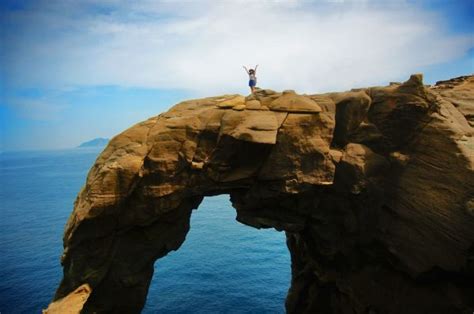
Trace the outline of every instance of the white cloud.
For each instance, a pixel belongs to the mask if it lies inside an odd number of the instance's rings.
[[[365,86],[402,78],[429,65],[450,61],[463,55],[474,45],[472,36],[454,36],[445,31],[441,17],[406,3],[384,7],[370,5],[367,1],[355,2],[336,1],[320,4],[296,1],[222,1],[198,2],[147,1],[126,5],[118,1],[110,1],[105,6],[113,9],[103,14],[90,10],[98,4],[93,1],[82,8],[72,2],[56,11],[53,5],[38,8],[32,12],[10,16],[11,22],[23,24],[16,36],[7,40],[6,68],[9,81],[27,86],[104,85],[138,86],[164,88],[192,89],[202,94],[246,92],[246,76],[241,66],[259,64],[258,80],[261,87],[279,90],[290,88],[302,92],[311,92],[346,89],[356,86]]]
[[[14,100],[10,101],[11,105],[15,108],[17,113],[23,118],[40,121],[59,121],[61,113],[69,106],[62,102],[55,102],[48,98],[40,98],[36,99],[26,98],[15,98]]]

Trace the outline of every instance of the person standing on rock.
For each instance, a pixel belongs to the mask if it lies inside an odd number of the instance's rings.
[[[257,80],[256,76],[256,72],[258,65],[258,63],[255,67],[255,69],[252,69],[248,70],[244,65],[243,67],[249,76],[249,85],[252,94],[254,93]]]

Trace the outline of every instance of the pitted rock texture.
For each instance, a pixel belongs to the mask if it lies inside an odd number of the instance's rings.
[[[85,303],[92,292],[91,287],[87,284],[83,284],[77,288],[77,289],[70,293],[65,297],[57,301],[50,304],[48,308],[42,311],[43,314],[59,313],[64,314],[73,314],[78,313],[82,310]]]
[[[91,285],[92,291],[84,306],[83,313],[138,313],[143,307],[152,275],[154,261],[181,246],[188,232],[191,212],[197,208],[204,196],[228,193],[237,212],[238,221],[257,228],[273,228],[286,232],[292,263],[292,280],[286,302],[287,313],[472,313],[474,305],[474,141],[472,124],[474,77],[462,77],[430,87],[422,85],[422,75],[413,75],[407,82],[383,87],[364,88],[341,93],[298,95],[293,90],[280,93],[269,90],[259,90],[252,96],[229,95],[186,101],[178,104],[165,113],[137,124],[113,138],[88,173],[87,180],[76,200],[64,234],[63,279],[55,295],[55,301],[65,297],[83,284]]]

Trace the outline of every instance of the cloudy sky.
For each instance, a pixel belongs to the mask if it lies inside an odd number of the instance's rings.
[[[225,0],[203,1],[121,1],[117,0],[53,1],[4,1],[0,1],[0,150],[51,149],[72,147],[96,137],[110,137],[135,123],[164,111],[175,103],[184,99],[228,93],[248,94],[247,77],[241,65],[253,66],[259,63],[258,86],[275,90],[294,89],[298,92],[320,92],[342,90],[357,87],[386,84],[391,81],[404,81],[411,73],[424,72],[426,83],[474,72],[474,0],[396,1],[335,1],[239,1]]]

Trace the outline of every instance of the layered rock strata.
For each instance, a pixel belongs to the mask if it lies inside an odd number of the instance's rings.
[[[64,276],[54,298],[60,301],[85,283],[91,288],[82,313],[138,313],[144,305],[155,261],[181,246],[189,229],[190,216],[205,196],[229,193],[239,222],[258,228],[272,228],[286,232],[287,244],[291,254],[292,280],[286,302],[287,313],[471,313],[474,308],[474,146],[473,127],[474,77],[462,77],[430,87],[423,85],[421,75],[413,75],[407,82],[388,86],[357,89],[347,92],[300,96],[293,91],[277,92],[259,89],[253,96],[228,95],[185,101],[166,112],[135,125],[113,138],[88,173],[87,181],[77,197],[65,230],[63,262]]]

